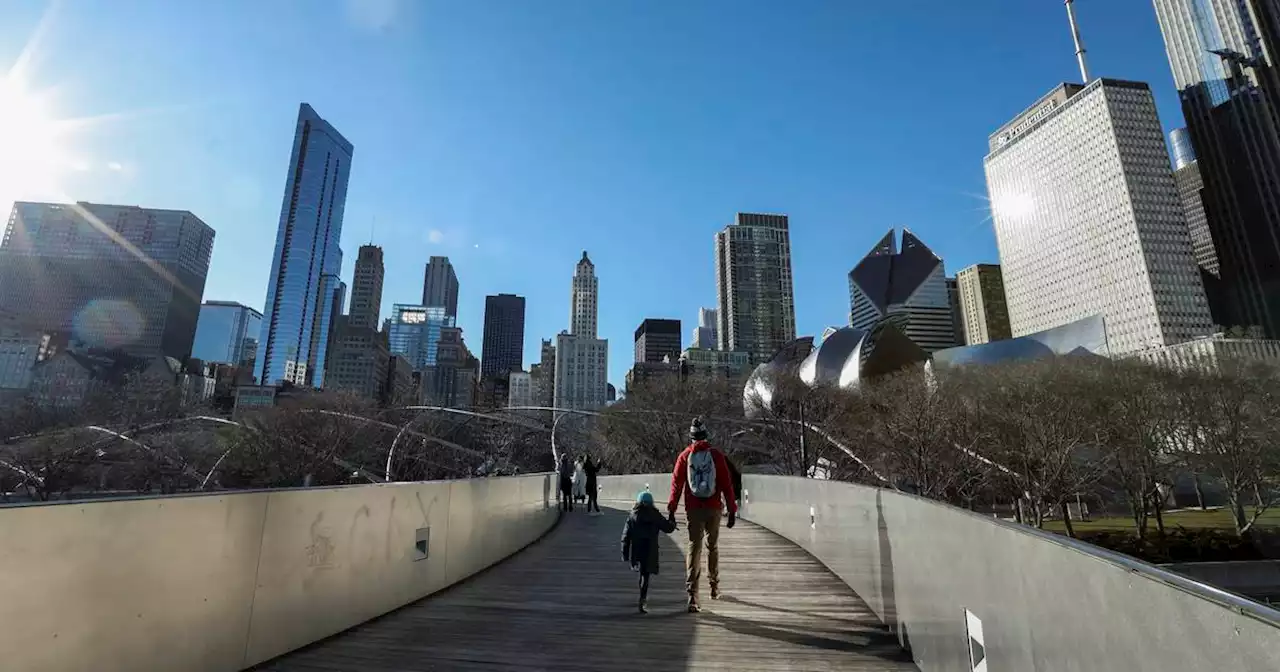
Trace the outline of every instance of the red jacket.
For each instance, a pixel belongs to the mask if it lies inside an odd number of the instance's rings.
[[[682,498],[685,502],[686,508],[720,508],[722,499],[727,505],[729,512],[737,514],[737,503],[730,468],[724,454],[710,445],[707,441],[695,441],[680,453],[672,473],[671,488],[668,506],[669,512],[674,513],[678,508]],[[706,499],[695,497],[688,485],[688,458],[693,451],[711,450],[716,472],[716,494]]]

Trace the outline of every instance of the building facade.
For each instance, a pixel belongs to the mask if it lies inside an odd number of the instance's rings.
[[[1192,242],[1193,250],[1197,264],[1214,278],[1219,278],[1219,264],[1202,198],[1203,184],[1198,163],[1186,129],[1175,129],[1171,134],[1171,145],[1174,150],[1174,178]]]
[[[1201,196],[1219,269],[1220,287],[1213,293],[1214,313],[1229,326],[1261,326],[1269,338],[1280,338],[1280,78],[1275,60],[1280,44],[1280,6],[1270,0],[1154,0],[1156,10],[1203,186]]]
[[[594,266],[585,250],[576,267],[571,289],[571,310],[570,333],[584,338],[597,338],[598,297],[598,282],[594,272]]]
[[[691,347],[705,349],[718,349],[718,310],[714,308],[699,308],[698,326],[693,329],[691,336]]]
[[[459,288],[459,283],[453,266],[447,256],[431,256],[425,268],[422,305],[432,307],[443,307],[446,315],[456,320]]]
[[[555,341],[550,339],[541,339],[540,361],[529,368],[534,388],[535,405],[547,407],[552,406],[554,399],[555,369]]]
[[[676,362],[679,358],[682,342],[681,324],[679,320],[650,318],[644,320],[637,328],[634,335],[635,362],[661,363],[665,361]]]
[[[335,293],[340,285],[341,258],[340,241],[353,145],[304,102],[300,107],[286,181],[264,310],[264,318],[255,378],[267,385],[288,381],[300,386],[323,387],[327,348],[333,331]]]
[[[470,409],[474,407],[479,363],[466,346],[461,327],[442,327],[437,348],[436,363],[427,367],[422,371],[421,382],[423,390],[422,395],[424,402],[449,408]]]
[[[365,399],[385,402],[389,399],[388,384],[391,374],[391,356],[385,334],[378,331],[384,272],[382,248],[367,245],[361,247],[354,267],[349,315],[336,317],[331,347],[328,351],[325,389],[346,391]]]
[[[1190,341],[1140,353],[1137,358],[1153,363],[1180,369],[1201,369],[1212,370],[1229,360],[1252,362],[1280,362],[1280,340],[1232,339],[1234,338],[1212,337]]]
[[[962,310],[958,280],[956,277],[947,277],[946,282],[948,294],[948,298],[951,310],[953,327],[955,339],[955,345],[961,345],[965,344],[966,338]]]
[[[795,313],[788,219],[786,215],[738,213],[733,224],[716,234],[715,268],[717,277],[718,309],[718,349],[749,352],[755,363],[767,362],[778,349],[795,338]]]
[[[869,331],[880,321],[892,315],[905,319],[904,331],[909,338],[928,353],[956,345],[950,297],[943,261],[908,230],[903,229],[901,248],[899,252],[894,229],[890,230],[848,274],[850,298],[850,323],[856,330]]]
[[[608,344],[606,340],[562,333],[557,336],[556,347],[554,399],[554,406],[558,408],[592,410],[604,407],[607,401],[607,385]]]
[[[13,206],[0,248],[0,310],[41,331],[67,333],[72,340],[87,347],[112,349],[140,357],[170,356],[181,361],[191,354],[215,235],[213,230],[191,212],[78,202],[65,204],[18,202]]]
[[[1211,332],[1212,321],[1172,173],[1163,134],[1149,87],[1143,83],[1098,78],[1087,85],[1063,84],[990,136],[990,151],[984,162],[1012,335],[1016,337],[1046,330],[1098,314],[1104,316],[1110,350],[1116,355],[1186,341]]]
[[[975,345],[1012,338],[1005,296],[1003,280],[1000,266],[996,264],[975,264],[959,271],[956,276],[963,332],[966,345]]]
[[[509,294],[486,296],[481,362],[481,377],[505,376],[509,372],[523,370],[523,347],[525,316],[525,297]]]
[[[390,351],[405,358],[416,370],[421,371],[437,362],[438,347],[443,329],[456,326],[453,317],[448,316],[446,307],[403,304],[394,304],[392,317],[388,332],[388,338]]]
[[[690,373],[697,374],[707,373],[732,378],[736,378],[750,373],[751,362],[749,353],[738,351],[725,351],[702,348],[688,348],[681,353],[680,359],[687,363]]]
[[[508,407],[526,407],[534,405],[534,392],[531,374],[526,372],[511,372],[508,379]]]
[[[262,314],[254,309],[235,302],[219,301],[206,301],[200,309],[191,356],[207,363],[225,364],[252,369],[256,356],[262,321]]]

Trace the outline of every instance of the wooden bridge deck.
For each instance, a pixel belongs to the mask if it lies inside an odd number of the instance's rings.
[[[734,670],[745,672],[772,670],[913,670],[917,669],[860,598],[804,550],[762,528],[744,523],[721,533],[722,600],[709,601],[704,571],[702,614],[685,613],[682,557],[687,540],[683,527],[662,543],[661,573],[652,580],[649,615],[636,613],[636,577],[620,558],[618,540],[626,514],[606,508],[604,515],[567,514],[545,539],[471,580],[331,638],[265,664],[261,669],[277,671],[540,670],[596,672],[619,670]]]

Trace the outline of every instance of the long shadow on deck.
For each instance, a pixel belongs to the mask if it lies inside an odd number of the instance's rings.
[[[638,615],[636,577],[620,558],[619,538],[626,512],[606,508],[603,516],[589,517],[580,512],[565,515],[548,537],[469,581],[262,666],[263,670],[539,670],[574,671],[724,669],[752,670],[813,669],[916,670],[864,603],[823,566],[798,547],[761,528],[744,523],[721,534],[721,569],[726,599],[711,603],[703,586],[704,614],[685,614],[682,547],[686,538],[683,527],[661,543],[661,570],[651,586],[649,615]]]

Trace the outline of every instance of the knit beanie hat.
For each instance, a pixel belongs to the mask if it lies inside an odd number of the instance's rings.
[[[701,440],[706,440],[708,435],[701,418],[695,418],[692,422],[689,430],[691,439],[696,441]]]

